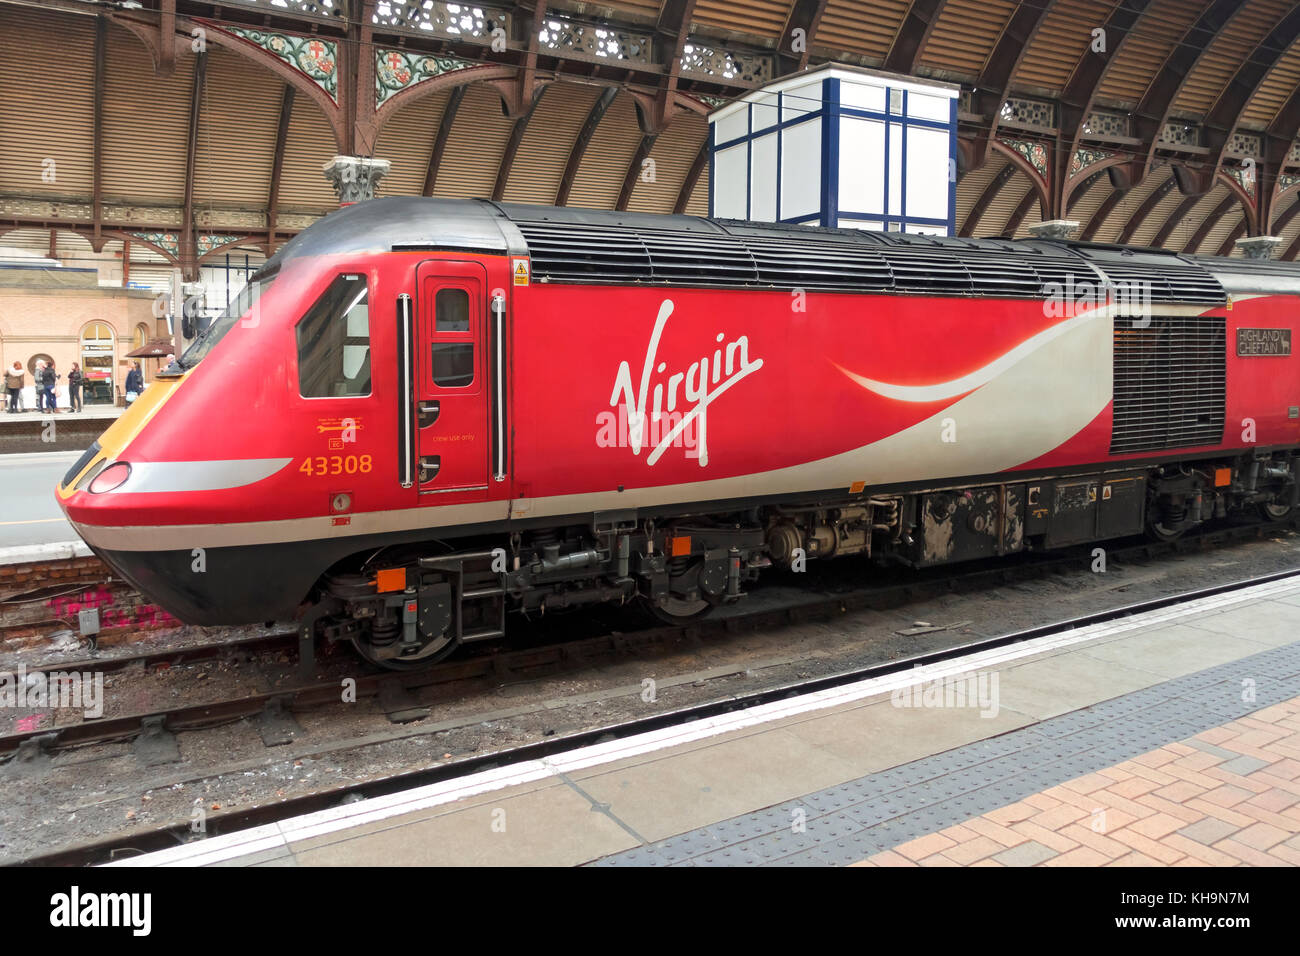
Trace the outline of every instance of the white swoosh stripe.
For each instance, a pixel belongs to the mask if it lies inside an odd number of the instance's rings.
[[[182,492],[222,490],[245,486],[263,480],[278,471],[290,462],[290,458],[154,462],[133,463],[131,474],[127,481],[114,491],[136,493]]]
[[[957,379],[932,385],[912,386],[881,382],[856,374],[833,362],[838,369],[860,386],[890,399],[918,403],[950,399],[981,387],[1024,358],[1085,322],[1108,316],[1113,305],[1078,314],[1027,339],[985,366]]]

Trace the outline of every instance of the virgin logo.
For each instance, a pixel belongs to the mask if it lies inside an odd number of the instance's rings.
[[[665,326],[674,309],[673,301],[665,299],[661,305],[643,360],[638,389],[634,389],[630,364],[624,360],[619,367],[610,401],[611,407],[626,406],[627,443],[638,456],[643,447],[650,447],[650,438],[657,439],[647,458],[647,464],[653,467],[672,444],[682,445],[681,438],[690,428],[695,428],[695,441],[690,443],[701,467],[708,465],[707,414],[709,405],[734,385],[763,366],[762,359],[749,361],[747,337],[743,335],[724,345],[724,333],[717,333],[718,347],[711,357],[706,355],[693,362],[683,371],[671,370],[667,361],[659,361],[658,351]],[[667,431],[650,426],[663,421],[672,422]],[[679,394],[684,403],[678,410]],[[647,399],[651,402],[647,414]]]

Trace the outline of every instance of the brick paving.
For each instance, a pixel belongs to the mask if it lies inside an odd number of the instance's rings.
[[[877,866],[1300,866],[1300,700],[1299,696],[1097,771],[1069,780],[1011,804],[875,854],[858,865]]]
[[[1300,730],[1300,642],[1293,642],[1200,670],[965,744],[603,857],[593,865],[713,866],[934,865],[1219,865],[1292,863],[1299,824]],[[1264,602],[1289,615],[1296,605],[1274,595]],[[1239,610],[1244,629],[1260,604]],[[1243,674],[1253,674],[1251,695],[1243,694]],[[1282,595],[1300,597],[1294,585]]]

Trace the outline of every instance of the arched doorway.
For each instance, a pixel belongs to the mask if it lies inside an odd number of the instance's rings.
[[[115,334],[108,324],[95,322],[88,325],[82,332],[80,344],[81,364],[84,376],[83,397],[84,404],[112,404],[114,400],[114,384],[113,379]]]

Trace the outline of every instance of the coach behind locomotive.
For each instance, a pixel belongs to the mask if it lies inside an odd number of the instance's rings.
[[[437,199],[384,199],[342,208],[300,233],[263,266],[234,305],[70,469],[57,491],[66,514],[89,545],[142,592],[184,621],[206,625],[300,616],[304,636],[351,640],[365,657],[391,667],[412,666],[504,632],[508,613],[635,598],[678,620],[738,599],[762,567],[854,553],[921,566],[1138,533],[1175,536],[1201,521],[1249,506],[1281,519],[1296,507],[1300,372],[1291,349],[1300,267],[1068,242],[968,240]]]

